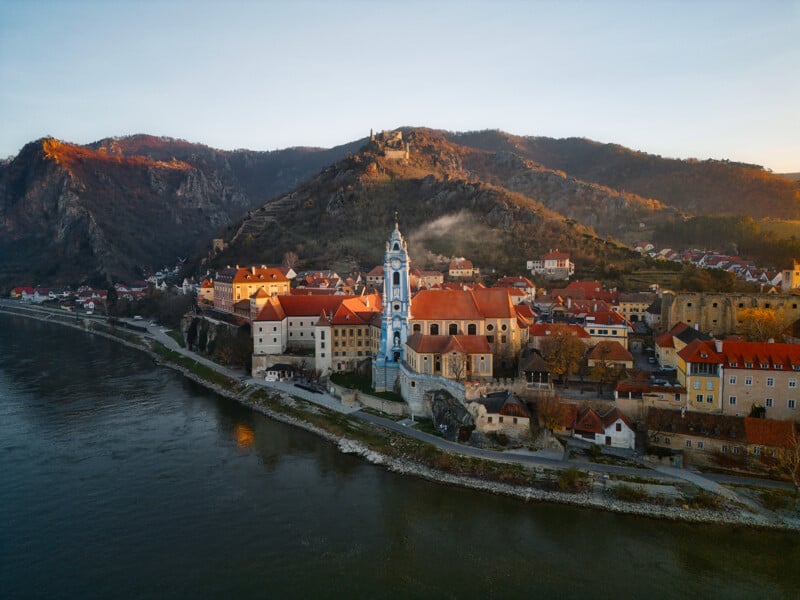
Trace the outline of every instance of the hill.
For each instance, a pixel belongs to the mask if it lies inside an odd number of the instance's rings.
[[[575,218],[557,213],[533,197],[504,187],[498,183],[527,173],[532,178],[557,179],[557,195],[569,197],[565,205],[578,206],[602,216],[603,226],[623,217],[618,193],[591,185],[593,203],[580,196],[588,186],[537,166],[450,143],[441,132],[424,129],[403,129],[411,150],[409,160],[387,159],[376,144],[367,144],[359,153],[344,158],[293,191],[262,206],[225,234],[230,246],[210,261],[210,266],[280,261],[284,252],[294,251],[307,266],[337,265],[341,268],[370,268],[380,262],[394,211],[399,210],[402,229],[409,241],[409,249],[416,266],[441,268],[453,256],[465,256],[484,269],[513,273],[525,271],[525,262],[552,248],[568,249],[576,260],[587,266],[605,262],[633,260],[633,252],[616,242],[598,236],[592,228],[578,223]],[[626,208],[639,216],[638,205]],[[491,181],[488,173],[492,172],[497,183]]]
[[[27,144],[15,159],[0,165],[0,218],[4,226],[0,235],[0,285],[16,284],[102,282],[137,279],[147,272],[194,252],[196,245],[205,245],[220,229],[271,197],[295,186],[299,181],[358,146],[359,142],[328,150],[301,148],[272,152],[235,151],[225,152],[179,140],[140,135],[127,138],[106,139],[83,147],[48,138]]]
[[[551,138],[514,136],[500,131],[486,131],[448,134],[448,138],[459,144],[493,152],[506,151],[539,163],[549,168],[565,172],[579,180],[599,184],[619,191],[657,199],[664,204],[692,215],[747,215],[758,218],[800,219],[800,182],[770,172],[757,165],[713,160],[677,160],[635,151],[616,144],[605,144],[582,138],[555,139]]]

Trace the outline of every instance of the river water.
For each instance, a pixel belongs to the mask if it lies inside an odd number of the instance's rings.
[[[95,598],[130,597],[189,598],[269,597],[362,598],[434,597],[795,598],[800,596],[800,535],[726,527],[672,523],[555,505],[530,503],[398,476],[335,450],[334,446],[303,431],[273,422],[155,365],[148,356],[105,339],[47,323],[0,315],[0,596],[4,598]]]

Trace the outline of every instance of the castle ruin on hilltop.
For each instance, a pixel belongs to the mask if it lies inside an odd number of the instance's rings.
[[[388,159],[401,160],[409,158],[409,144],[403,140],[403,136],[402,131],[397,130],[393,131],[385,130],[375,133],[371,128],[370,133],[370,146]]]

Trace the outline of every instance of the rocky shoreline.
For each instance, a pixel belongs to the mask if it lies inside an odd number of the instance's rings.
[[[175,370],[187,378],[226,398],[235,401],[276,421],[305,430],[332,443],[343,453],[356,455],[369,462],[402,475],[418,477],[432,482],[517,498],[526,502],[549,502],[643,517],[695,523],[730,525],[775,530],[800,532],[800,520],[791,522],[780,519],[769,519],[762,515],[730,507],[718,510],[663,505],[650,502],[633,503],[590,492],[562,492],[546,490],[531,486],[513,485],[470,477],[431,468],[413,461],[390,456],[374,451],[362,442],[334,434],[309,422],[272,409],[267,405],[252,400],[249,395],[236,392],[210,382],[198,376],[183,366],[166,361],[146,344],[139,345],[104,331],[83,327],[57,319],[45,318],[28,311],[9,310],[5,307],[0,307],[0,312],[57,324],[100,336],[146,353],[159,365]],[[275,392],[282,402],[294,402],[286,393]]]

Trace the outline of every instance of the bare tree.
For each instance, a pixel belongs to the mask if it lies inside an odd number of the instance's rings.
[[[778,468],[789,476],[796,489],[800,492],[800,437],[797,424],[790,422],[784,441],[783,447],[778,450],[776,457],[778,461]]]
[[[468,356],[463,352],[452,352],[450,358],[450,371],[457,383],[460,382],[466,377],[468,370]]]
[[[287,251],[283,256],[282,265],[283,267],[293,269],[298,265],[299,259],[298,255],[292,251]]]

